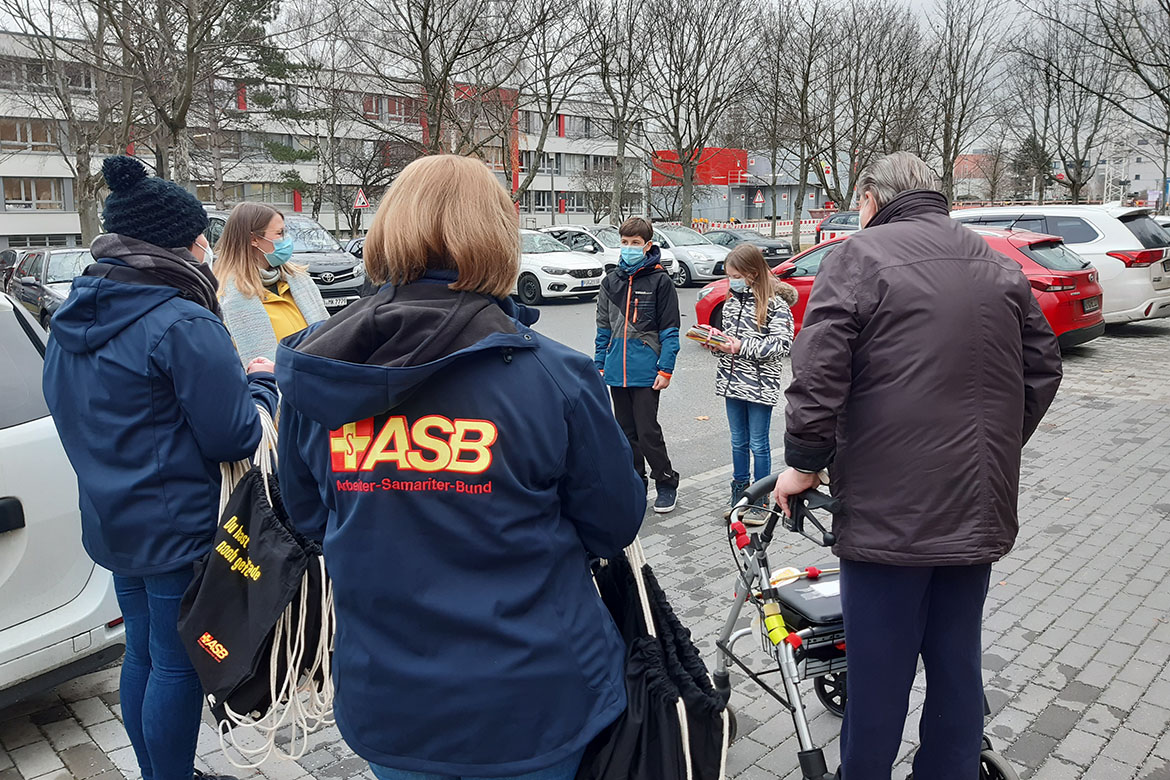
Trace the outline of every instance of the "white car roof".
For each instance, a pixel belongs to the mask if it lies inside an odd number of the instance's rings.
[[[1000,214],[1103,214],[1118,218],[1134,214],[1147,214],[1151,212],[1150,208],[1124,206],[1118,203],[1108,204],[1063,204],[954,208],[951,212],[952,216],[975,214],[995,215]]]

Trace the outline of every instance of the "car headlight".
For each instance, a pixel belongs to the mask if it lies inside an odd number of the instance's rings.
[[[565,275],[570,273],[569,269],[552,266],[542,266],[541,270],[546,273],[553,275]]]
[[[701,301],[711,293],[713,292],[713,288],[709,287],[706,287],[699,291],[697,298],[698,301]]]
[[[364,263],[360,263],[354,267],[353,272],[354,276],[364,276]]]

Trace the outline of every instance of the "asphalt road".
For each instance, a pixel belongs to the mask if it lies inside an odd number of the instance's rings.
[[[670,387],[662,393],[659,417],[674,467],[685,478],[717,467],[730,465],[730,444],[723,400],[714,393],[715,358],[700,346],[683,338],[673,380]],[[534,329],[588,355],[593,356],[596,302],[571,299],[544,303],[539,308],[541,315]],[[700,287],[678,289],[682,329],[684,333],[695,321],[694,306]],[[773,447],[778,441],[781,410],[774,415]]]

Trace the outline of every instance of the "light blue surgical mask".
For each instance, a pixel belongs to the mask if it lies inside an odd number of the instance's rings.
[[[292,238],[287,236],[273,243],[273,251],[264,253],[265,258],[272,268],[277,268],[286,263],[292,258],[293,252],[293,242]]]
[[[748,284],[746,279],[742,278],[731,278],[729,281],[729,286],[731,290],[737,293],[744,293],[748,288]]]
[[[623,246],[620,251],[620,264],[627,271],[635,268],[643,262],[645,258],[645,252],[643,247]]]

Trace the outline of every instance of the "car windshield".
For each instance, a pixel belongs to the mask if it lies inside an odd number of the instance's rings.
[[[305,219],[287,219],[285,225],[287,235],[293,239],[293,252],[298,253],[321,253],[343,251],[339,241],[320,225],[313,221]]]
[[[620,248],[620,235],[617,229],[610,227],[598,230],[595,234],[596,239],[607,248]]]
[[[712,243],[699,233],[689,228],[678,226],[662,227],[661,231],[670,241],[673,245],[680,246],[687,246],[704,245]]]
[[[571,251],[567,246],[549,235],[541,233],[525,233],[521,235],[522,241],[522,252],[528,254],[539,254],[555,252],[564,252]]]
[[[1029,245],[1021,250],[1029,257],[1046,269],[1057,271],[1078,271],[1091,267],[1090,263],[1061,243],[1048,242]]]
[[[1122,217],[1121,221],[1139,241],[1144,248],[1149,249],[1161,248],[1170,246],[1170,235],[1165,228],[1161,227],[1147,214],[1137,214],[1132,216]]]
[[[74,252],[58,252],[50,254],[46,283],[50,284],[60,282],[71,282],[75,277],[80,275],[88,265],[95,261],[90,252],[82,250]]]

